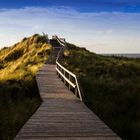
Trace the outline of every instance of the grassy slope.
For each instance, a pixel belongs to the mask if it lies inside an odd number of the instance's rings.
[[[37,34],[33,36],[28,38],[25,38],[20,42],[11,47],[7,48],[4,48],[0,50],[0,140],[8,140],[13,139],[13,138],[21,127],[25,122],[38,107],[40,105],[41,101],[40,97],[39,97],[37,85],[35,79],[35,75],[38,70],[48,58],[51,51],[51,47],[50,45],[46,43],[46,41],[44,37]]]
[[[68,50],[65,51],[65,55],[63,63],[68,69],[72,71],[78,75],[86,97],[88,102],[88,106],[95,112],[97,113],[99,117],[103,120],[116,132],[124,139],[140,139],[140,59],[132,59],[113,57],[108,57],[100,56],[90,52],[85,49],[80,48],[73,46],[75,45],[68,44]]]

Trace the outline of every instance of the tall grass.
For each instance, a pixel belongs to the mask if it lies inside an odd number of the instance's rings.
[[[89,108],[93,110],[100,118],[120,136],[124,139],[129,140],[136,140],[140,139],[140,59],[132,59],[117,57],[108,57],[97,55],[88,51],[83,48],[78,48],[71,44],[67,44],[68,47],[67,52],[68,56],[64,54],[64,60],[62,64],[79,76],[80,82],[84,91],[85,96],[87,100],[87,104]]]
[[[32,81],[20,81],[10,80],[0,84],[0,126],[0,139],[3,140],[10,140],[14,138],[16,134],[22,126],[27,120],[34,112],[37,109],[41,102],[41,100],[39,96],[37,86],[34,78]]]

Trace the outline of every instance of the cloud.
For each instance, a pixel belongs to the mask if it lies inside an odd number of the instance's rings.
[[[50,7],[46,8],[38,7],[26,7],[21,9],[0,9],[0,20],[1,18],[0,27],[0,46],[8,46],[13,44],[21,39],[25,36],[29,36],[35,33],[40,33],[45,32],[51,35],[56,34],[63,37],[66,37],[67,40],[78,45],[84,46],[93,51],[100,52],[106,52],[123,51],[124,53],[124,48],[126,49],[125,52],[129,52],[133,50],[133,52],[138,51],[140,52],[140,45],[138,40],[140,35],[139,31],[140,29],[140,13],[132,13],[110,12],[87,13],[79,12],[73,8],[67,7]],[[130,49],[130,45],[133,45],[133,49]],[[99,44],[99,49],[95,44]],[[126,40],[131,40],[131,44],[129,41]],[[101,46],[100,44],[105,44]],[[96,50],[95,47],[96,46]]]

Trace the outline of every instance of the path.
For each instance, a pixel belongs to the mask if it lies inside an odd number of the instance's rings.
[[[68,140],[120,140],[120,138],[107,126],[91,111],[70,91],[68,89],[57,76],[56,73],[56,65],[47,64],[38,72],[37,77],[36,77],[41,97],[42,97],[43,103],[35,113],[22,128],[16,137],[15,140]]]

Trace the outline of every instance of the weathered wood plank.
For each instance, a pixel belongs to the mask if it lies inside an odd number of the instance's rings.
[[[22,128],[16,137],[15,140],[86,140],[120,140],[120,138],[91,111],[70,91],[68,89],[61,81],[57,76],[56,74],[55,65],[44,65],[44,67],[38,72],[37,77],[36,77],[41,97],[42,97],[43,101],[42,105],[39,108],[35,113]]]

